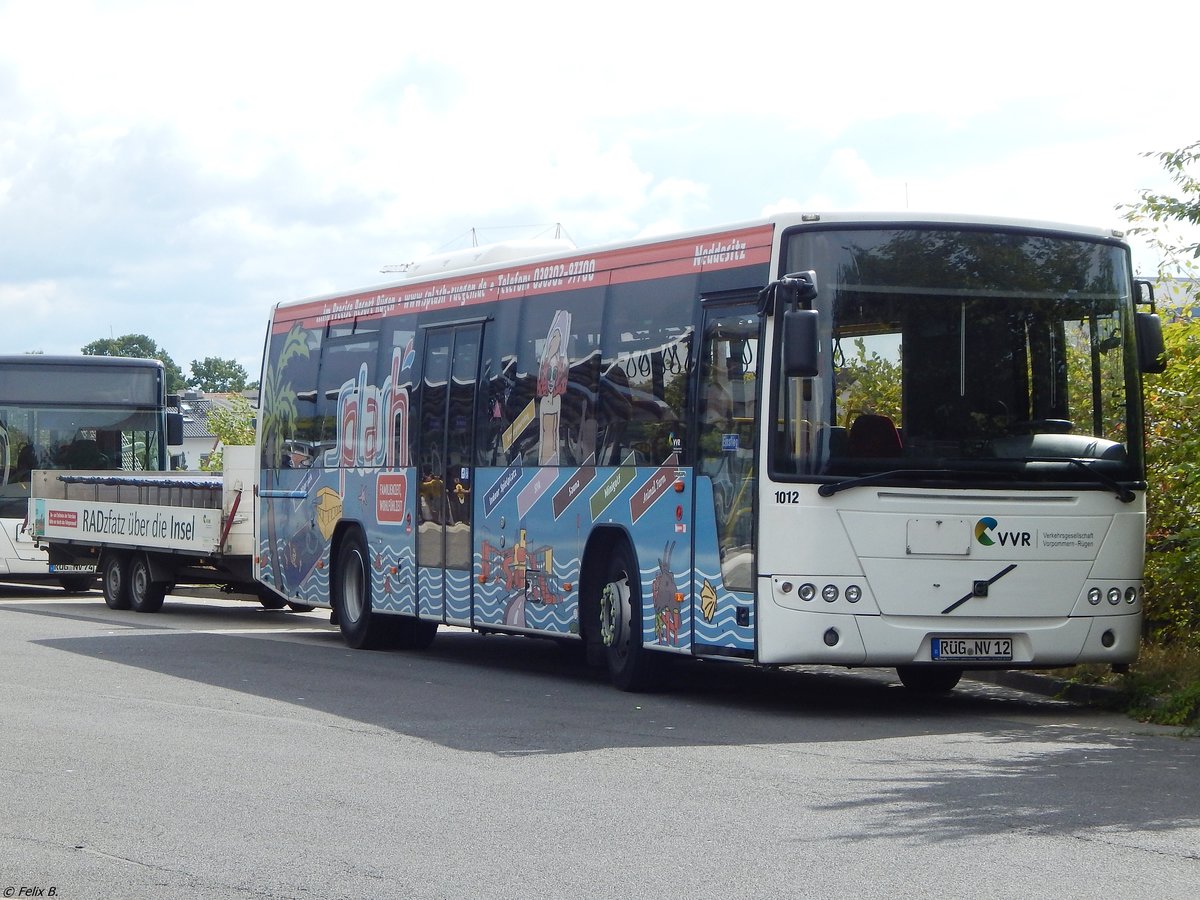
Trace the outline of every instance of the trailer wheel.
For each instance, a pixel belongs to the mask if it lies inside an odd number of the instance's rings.
[[[370,570],[366,545],[360,531],[351,531],[345,536],[339,548],[336,567],[331,583],[332,598],[340,630],[347,645],[355,649],[381,649],[393,644],[396,627],[392,617],[378,615],[372,611]]]
[[[128,574],[127,557],[121,554],[106,553],[101,564],[101,572],[102,586],[106,605],[110,608],[116,610],[130,609],[130,599],[128,585]]]
[[[620,542],[613,549],[600,592],[598,607],[599,618],[598,630],[604,649],[610,680],[619,690],[634,692],[652,689],[658,680],[660,657],[643,647],[640,581],[633,552],[625,542]]]
[[[153,581],[148,560],[143,554],[137,554],[131,559],[129,567],[128,590],[130,605],[134,611],[142,613],[156,613],[162,608],[166,593],[166,583]]]

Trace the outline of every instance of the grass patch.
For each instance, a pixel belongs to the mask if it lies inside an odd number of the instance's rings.
[[[1124,674],[1115,674],[1107,666],[1085,665],[1058,671],[1058,675],[1074,683],[1106,685],[1119,690],[1118,708],[1141,721],[1183,727],[1191,734],[1200,733],[1200,649],[1184,645],[1148,642],[1143,644],[1138,661]]]

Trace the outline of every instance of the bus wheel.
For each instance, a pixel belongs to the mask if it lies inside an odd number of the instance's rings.
[[[259,592],[259,603],[264,609],[271,610],[279,610],[289,606],[287,602],[271,591],[263,589]]]
[[[382,649],[393,643],[394,624],[386,617],[372,612],[370,572],[366,545],[360,533],[356,531],[346,535],[339,548],[336,567],[331,585],[332,598],[341,632],[346,643],[354,649]]]
[[[394,641],[396,648],[404,650],[425,650],[431,646],[437,634],[439,624],[435,621],[423,620],[413,617],[405,616],[397,618],[395,623],[396,631]]]
[[[907,689],[916,693],[929,694],[945,693],[951,691],[959,682],[963,674],[963,669],[954,667],[914,666],[898,666],[897,671],[898,677]]]
[[[315,608],[314,606],[307,604],[288,601],[286,604],[293,612],[302,613],[312,612]]]
[[[116,610],[130,609],[130,600],[128,586],[128,573],[127,558],[121,554],[109,553],[104,556],[101,565],[101,574],[102,586],[106,605],[110,608]]]
[[[608,564],[606,577],[600,592],[598,632],[604,649],[610,680],[620,690],[633,692],[647,690],[656,682],[658,657],[643,648],[642,641],[640,584],[632,551],[624,544],[619,544],[614,550]]]
[[[139,554],[132,558],[128,572],[128,591],[130,606],[134,611],[144,613],[155,613],[162,609],[166,593],[166,583],[153,581],[149,563],[145,555]]]
[[[82,593],[91,590],[95,583],[96,579],[96,575],[74,575],[72,576],[64,576],[59,579],[59,583],[66,592],[71,593]]]

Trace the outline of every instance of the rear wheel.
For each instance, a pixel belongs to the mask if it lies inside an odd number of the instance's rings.
[[[167,587],[166,582],[157,582],[153,580],[148,558],[141,554],[132,557],[128,572],[128,590],[130,605],[134,611],[144,613],[155,613],[162,609]]]
[[[130,599],[128,587],[128,557],[118,554],[105,554],[101,564],[101,574],[102,586],[106,604],[110,609],[118,610],[130,608]]]
[[[346,644],[355,649],[383,649],[395,641],[396,624],[391,617],[379,615],[372,610],[370,572],[366,545],[361,533],[354,531],[346,535],[340,545],[332,585],[333,601],[340,629]]]
[[[264,589],[258,592],[258,604],[266,610],[282,610],[283,607],[288,605],[288,601],[284,599],[273,591]]]
[[[425,650],[431,646],[436,636],[439,624],[435,621],[423,620],[412,617],[405,616],[396,618],[395,624],[394,644],[398,649],[407,650]]]
[[[598,630],[611,681],[619,690],[635,692],[652,688],[658,680],[659,657],[642,646],[642,632],[640,582],[633,554],[627,544],[619,543],[614,549],[608,563],[598,602]]]
[[[897,670],[898,677],[907,689],[916,693],[931,694],[950,692],[957,685],[963,674],[963,669],[955,667],[927,666],[899,666]]]

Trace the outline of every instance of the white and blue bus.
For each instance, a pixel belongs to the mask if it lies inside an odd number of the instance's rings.
[[[0,531],[0,580],[27,583],[56,582],[72,593],[89,589],[96,581],[95,565],[49,558],[45,549],[36,547],[26,524],[32,470],[155,471],[169,468],[164,366],[159,360],[90,356],[56,356],[31,354],[0,356]]]
[[[725,228],[589,249],[496,245],[418,263],[397,283],[276,306],[270,323],[261,384],[258,578],[287,601],[329,607],[351,647],[427,647],[442,624],[580,642],[622,690],[651,687],[667,657],[700,657],[756,663],[894,667],[913,689],[950,690],[965,669],[1131,662],[1139,646],[1145,521],[1141,372],[1156,370],[1162,339],[1156,315],[1139,309],[1128,247],[1115,232],[1031,222],[944,216],[795,214]]]

